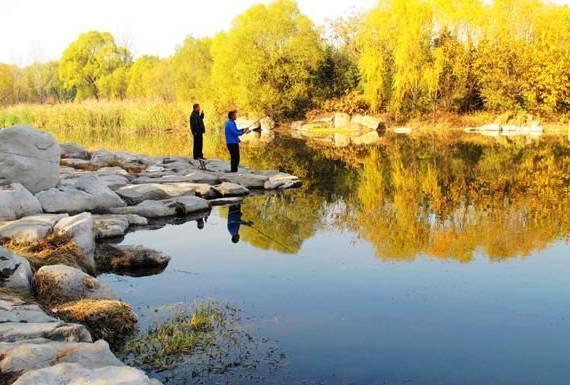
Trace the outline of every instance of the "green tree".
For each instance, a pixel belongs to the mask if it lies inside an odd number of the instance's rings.
[[[109,84],[113,83],[113,73],[119,68],[129,66],[132,60],[130,52],[126,48],[118,47],[111,33],[91,32],[81,34],[77,40],[70,44],[63,54],[59,66],[59,74],[65,88],[76,90],[77,99],[84,99],[90,97],[94,97],[98,99],[101,95],[100,86],[105,86],[108,93],[110,88]]]
[[[316,86],[318,71],[324,59],[324,53],[320,36],[312,22],[305,16],[301,14],[295,2],[290,0],[277,0],[267,5],[258,5],[251,8],[236,18],[232,27],[227,33],[218,35],[214,40],[212,46],[213,59],[212,80],[214,89],[220,92],[217,96],[220,108],[236,106],[253,113],[266,113],[278,118],[300,114],[309,106]]]

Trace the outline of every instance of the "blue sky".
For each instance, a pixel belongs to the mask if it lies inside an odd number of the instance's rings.
[[[43,61],[59,58],[65,47],[82,32],[96,30],[111,32],[119,42],[126,45],[136,55],[145,54],[170,55],[187,35],[203,36],[210,35],[228,27],[235,16],[255,4],[268,1],[252,0],[99,0],[0,0],[0,62],[23,65],[36,61]],[[297,0],[301,11],[319,24],[325,23],[327,19],[370,8],[375,4],[376,0]]]

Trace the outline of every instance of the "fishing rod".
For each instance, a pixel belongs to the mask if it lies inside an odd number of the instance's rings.
[[[245,224],[247,226],[251,228],[259,233],[271,241],[279,245],[285,249],[288,252],[292,254],[294,253],[288,246],[274,238],[265,233],[253,226],[253,222],[250,221],[249,223]]]

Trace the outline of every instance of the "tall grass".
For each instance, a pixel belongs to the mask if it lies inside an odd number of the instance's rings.
[[[87,101],[80,103],[68,103],[51,105],[25,104],[17,105],[0,110],[0,127],[5,127],[17,124],[30,124],[38,128],[63,130],[67,129],[82,130],[88,129],[103,130],[127,130],[141,134],[156,133],[162,131],[183,130],[188,129],[188,119],[191,108],[191,103],[169,103],[161,101]],[[218,126],[221,122],[221,117],[216,114],[206,114],[206,123],[210,126]]]
[[[88,101],[80,103],[70,103],[50,105],[22,104],[0,109],[0,127],[7,127],[18,124],[28,124],[36,128],[48,131],[55,135],[59,142],[64,143],[70,142],[77,143],[92,149],[103,147],[109,150],[121,151],[129,151],[151,155],[188,155],[191,150],[191,141],[189,133],[189,114],[191,110],[191,103],[169,103],[162,101]],[[206,119],[207,132],[204,145],[205,153],[214,155],[221,152],[221,127],[222,118],[206,105]]]

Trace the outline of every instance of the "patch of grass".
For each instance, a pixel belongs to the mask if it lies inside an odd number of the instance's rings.
[[[130,365],[138,366],[145,370],[158,374],[165,383],[192,379],[192,384],[217,383],[216,378],[227,383],[240,383],[245,378],[259,378],[259,368],[266,370],[275,370],[281,366],[285,356],[267,339],[258,338],[248,331],[241,320],[240,313],[236,308],[215,302],[207,301],[198,304],[191,309],[182,311],[171,318],[150,328],[146,332],[127,342],[122,353],[123,361]],[[237,378],[241,379],[236,382],[231,382]]]
[[[70,302],[55,306],[51,310],[56,316],[70,322],[77,322],[85,325],[90,331],[94,339],[104,339],[113,345],[117,344],[124,340],[136,330],[137,319],[131,307],[127,304],[121,301],[113,300],[81,300]]]
[[[10,240],[3,243],[2,246],[27,259],[35,270],[48,265],[62,264],[80,269],[90,274],[94,274],[93,267],[88,259],[74,241],[69,237],[51,234],[46,238],[35,243],[21,242]]]

